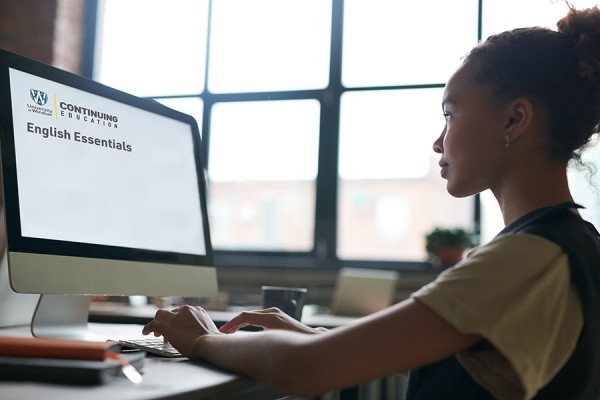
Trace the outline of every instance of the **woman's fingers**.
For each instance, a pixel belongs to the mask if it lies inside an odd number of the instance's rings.
[[[158,310],[155,314],[155,316],[153,320],[144,326],[141,332],[145,335],[152,333],[157,337],[162,335],[162,331],[164,328],[164,322],[170,321],[173,317],[178,311],[178,309],[174,309],[173,311],[165,310]]]
[[[312,329],[289,316],[277,308],[262,309],[264,310],[246,311],[241,313],[225,324],[219,329],[221,333],[233,333],[242,328],[249,326],[255,326],[267,329],[280,329],[308,333],[313,333]]]

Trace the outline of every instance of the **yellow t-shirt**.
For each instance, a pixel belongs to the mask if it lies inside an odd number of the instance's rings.
[[[498,399],[530,399],[555,376],[572,354],[583,326],[583,313],[578,293],[571,281],[567,255],[554,243],[539,236],[528,234],[511,234],[498,237],[488,244],[472,250],[461,263],[445,271],[433,282],[414,293],[412,297],[426,305],[461,332],[478,334],[492,344],[493,350],[481,350],[471,349],[457,355],[459,361],[472,377]]]

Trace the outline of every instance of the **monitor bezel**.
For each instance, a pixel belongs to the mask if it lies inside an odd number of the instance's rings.
[[[186,265],[213,266],[213,254],[210,236],[206,197],[205,164],[203,160],[201,138],[197,122],[190,116],[172,109],[154,100],[141,98],[104,85],[90,79],[61,70],[56,68],[0,49],[0,126],[1,168],[2,188],[4,196],[7,233],[7,246],[9,254],[13,252],[62,256]],[[18,70],[80,90],[188,124],[191,128],[201,206],[206,254],[200,255],[84,243],[26,237],[21,235],[21,228],[13,122],[9,72],[10,68]]]

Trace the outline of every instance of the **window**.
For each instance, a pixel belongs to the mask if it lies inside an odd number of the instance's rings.
[[[483,241],[490,239],[502,226],[501,216],[491,193],[460,200],[447,195],[431,145],[444,126],[440,104],[444,84],[469,49],[488,35],[518,26],[536,25],[551,26],[567,11],[564,3],[545,0],[462,0],[457,1],[337,0],[98,0],[94,77],[103,83],[137,95],[149,97],[194,116],[200,125],[207,161],[209,211],[213,243],[219,265],[328,266],[351,265],[420,268],[425,259],[424,234],[435,226],[462,227],[480,232]],[[600,223],[600,198],[575,169],[569,173],[576,199],[588,205],[588,218]],[[573,1],[577,7],[588,7],[596,1]],[[598,145],[586,157],[598,160]]]
[[[165,96],[199,94],[204,90],[205,55],[208,30],[208,0],[177,0],[166,2],[159,0],[131,0],[123,1],[107,0],[99,1],[94,74],[94,78],[105,84],[139,96]]]
[[[414,1],[382,0],[344,0],[344,28],[342,60],[342,82],[345,87],[391,86],[398,85],[433,84],[444,83],[459,65],[460,57],[477,43],[477,0],[446,1],[442,0]],[[450,19],[452,28],[446,28]]]
[[[318,161],[318,143],[320,108],[317,100],[301,100],[215,103],[212,112],[208,173],[210,192],[209,207],[212,218],[211,233],[214,248],[237,250],[243,249],[311,252],[313,243],[315,200],[315,189]]]
[[[589,221],[593,223],[598,230],[600,230],[600,187],[598,181],[600,179],[598,173],[598,160],[600,160],[600,138],[597,134],[592,146],[584,152],[582,159],[584,163],[584,167],[573,166],[569,171],[569,182],[574,199],[587,208],[580,210],[581,215]]]
[[[286,0],[218,0],[212,2],[208,87],[211,93],[232,93],[301,90],[317,88],[321,89],[328,86],[331,21],[331,1],[317,0],[290,1]]]
[[[440,101],[443,89],[439,88],[424,89],[367,90],[346,92],[341,99],[338,222],[338,256],[343,259],[418,260],[424,258],[422,239],[433,226],[452,226],[471,227],[473,219],[471,202],[452,198],[446,193],[444,180],[440,179],[437,159],[432,150],[432,144],[442,131],[444,121],[440,117]]]

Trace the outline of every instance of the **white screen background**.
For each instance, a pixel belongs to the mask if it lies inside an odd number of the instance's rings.
[[[202,255],[206,254],[191,127],[187,124],[22,72],[11,68],[10,75],[22,236],[77,242]],[[54,95],[58,105],[61,101],[114,115],[119,118],[116,128],[57,115],[54,103]],[[130,152],[75,141],[74,131],[90,137],[124,142],[133,148]],[[54,110],[52,117],[30,112],[28,105],[35,105],[29,94],[30,88],[48,92],[49,102],[43,107]],[[28,121],[42,128],[55,128],[72,133],[70,140],[44,136],[26,131]]]

